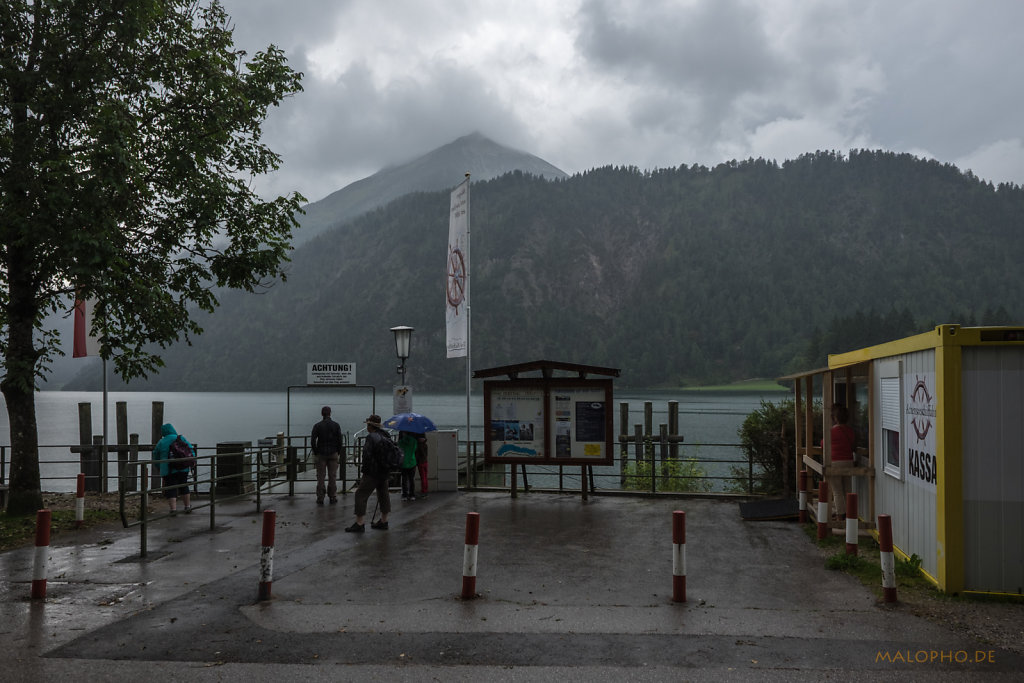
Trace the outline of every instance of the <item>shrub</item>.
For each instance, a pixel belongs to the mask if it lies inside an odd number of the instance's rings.
[[[795,490],[796,472],[795,464],[794,403],[791,398],[776,403],[761,400],[761,407],[747,416],[737,432],[744,452],[753,463],[760,476],[755,479],[754,493],[771,495]],[[814,404],[814,424],[818,426],[821,422],[821,410],[820,401]],[[746,477],[745,467],[731,466],[731,470],[734,477]]]
[[[667,492],[707,492],[712,490],[712,483],[707,477],[707,470],[694,458],[676,458],[662,461],[653,465],[659,469],[655,483],[656,491]],[[624,489],[646,491],[651,490],[652,460],[630,463],[626,469]]]

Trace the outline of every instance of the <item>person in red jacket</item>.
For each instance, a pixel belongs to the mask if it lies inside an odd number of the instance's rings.
[[[855,432],[848,424],[849,414],[847,407],[840,404],[833,404],[831,412],[832,426],[830,430],[832,474],[828,478],[829,487],[832,493],[832,498],[836,517],[840,520],[845,520],[846,504],[846,494],[850,488],[850,475],[843,475],[842,470],[850,469],[854,467]]]

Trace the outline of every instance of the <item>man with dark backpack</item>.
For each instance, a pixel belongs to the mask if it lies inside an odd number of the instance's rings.
[[[164,495],[168,501],[170,515],[175,515],[177,511],[177,498],[182,497],[186,514],[192,512],[188,483],[190,472],[195,463],[194,446],[178,434],[172,424],[168,423],[161,426],[161,438],[153,449],[153,459],[159,470],[162,480]]]
[[[371,523],[372,528],[380,530],[388,530],[388,518],[391,508],[388,486],[389,482],[390,463],[393,457],[393,451],[401,452],[383,429],[381,417],[377,415],[370,415],[365,422],[368,432],[362,450],[362,475],[355,496],[355,523],[345,529],[346,532],[361,533],[365,531],[364,521],[370,493],[376,491],[381,513],[380,521]]]

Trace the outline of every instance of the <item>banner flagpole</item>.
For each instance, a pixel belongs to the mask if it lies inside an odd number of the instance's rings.
[[[470,291],[470,273],[472,261],[470,257],[471,230],[470,199],[470,172],[465,174],[466,182],[466,269],[465,275],[466,283],[465,287],[466,293],[466,431],[467,449],[466,453],[467,467],[471,448],[471,359],[471,300],[469,295]],[[467,476],[467,484],[469,480]]]
[[[102,357],[102,395],[103,405],[102,409],[103,419],[103,445],[101,449],[102,464],[101,471],[103,479],[101,487],[102,492],[108,493],[108,469],[109,465],[108,460],[109,455],[108,436],[108,390],[107,361],[106,357]]]

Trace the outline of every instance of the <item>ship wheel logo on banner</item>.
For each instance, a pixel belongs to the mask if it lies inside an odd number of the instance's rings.
[[[933,427],[930,417],[934,417],[934,410],[931,406],[933,400],[926,381],[918,376],[914,388],[909,394],[911,406],[907,410],[915,415],[911,420],[911,425],[919,441],[924,441]]]
[[[466,288],[466,273],[465,260],[461,249],[455,248],[449,251],[447,271],[447,304],[455,309],[455,314],[458,315],[458,307],[465,302]]]

